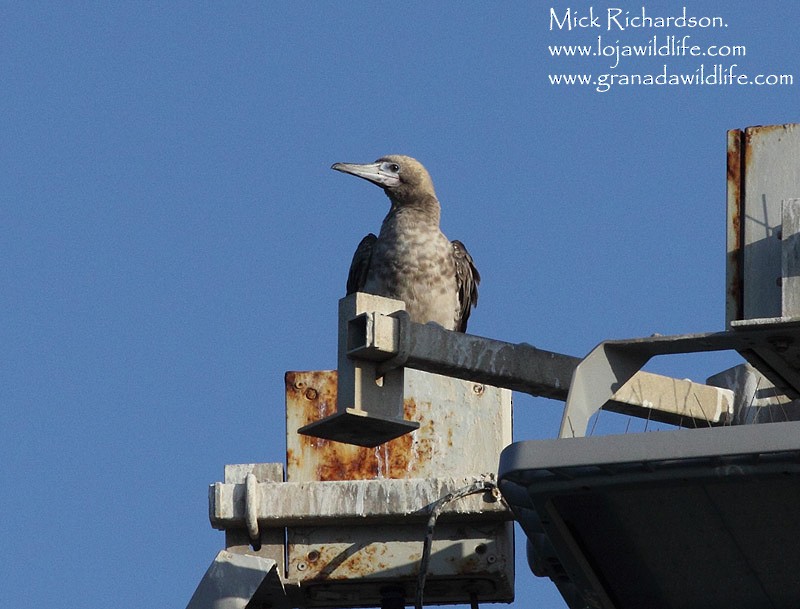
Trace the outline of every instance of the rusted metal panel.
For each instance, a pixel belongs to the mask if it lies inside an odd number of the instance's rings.
[[[345,606],[378,606],[381,600],[380,587],[391,581],[404,587],[406,598],[413,598],[424,535],[424,527],[323,527],[303,528],[293,528],[289,544],[289,578],[300,580],[306,596],[312,605]],[[458,598],[468,602],[470,589],[474,590],[477,600],[509,601],[513,599],[513,544],[510,523],[500,522],[478,526],[463,524],[442,524],[437,526],[433,541],[430,568],[425,590],[426,604],[451,603]],[[351,594],[356,602],[345,602]]]
[[[800,197],[800,124],[749,127],[745,130],[742,155],[744,162],[743,173],[740,177],[740,187],[743,191],[740,212],[743,233],[742,254],[743,319],[777,318],[782,317],[781,265],[782,248],[781,244],[782,204],[784,200]]]
[[[420,515],[453,489],[424,489],[444,479],[463,480],[495,471],[500,451],[511,442],[511,391],[405,368],[403,379],[403,419],[419,422],[419,429],[373,448],[368,448],[295,433],[297,429],[335,413],[337,401],[337,371],[287,372],[286,377],[287,485],[339,483],[349,488],[338,493],[340,509],[336,509],[344,519],[334,526],[320,521],[319,526],[290,525],[287,529],[287,559],[288,579],[299,581],[309,607],[375,606],[381,603],[381,588],[388,583],[404,588],[406,600],[413,598],[426,529]],[[480,601],[505,602],[513,600],[513,528],[503,507],[482,503],[486,499],[472,496],[453,502],[436,528],[425,590],[425,602],[468,603],[472,590]],[[360,524],[347,505],[363,511],[374,524]],[[396,492],[389,489],[397,485],[411,488]],[[313,492],[325,492],[323,485]]]
[[[727,248],[726,267],[726,327],[730,326],[732,321],[742,319],[743,315],[742,288],[742,267],[743,263],[742,234],[742,182],[743,148],[742,143],[743,133],[740,129],[727,131],[727,203],[726,244]]]
[[[419,429],[374,448],[367,448],[294,433],[296,429],[334,413],[336,407],[337,371],[287,372],[286,377],[287,481],[361,480],[384,478],[439,478],[451,476],[468,476],[495,471],[498,453],[511,441],[511,392],[493,387],[408,369],[405,375],[404,419],[420,422]]]

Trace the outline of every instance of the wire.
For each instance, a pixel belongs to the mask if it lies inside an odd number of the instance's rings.
[[[446,495],[432,504],[431,511],[427,524],[427,528],[419,570],[415,600],[415,609],[423,609],[423,593],[430,561],[434,529],[438,518],[445,505],[450,502],[474,494],[489,491],[494,491],[498,488],[491,474],[485,474],[481,479]],[[477,599],[474,600],[473,607],[477,607]]]

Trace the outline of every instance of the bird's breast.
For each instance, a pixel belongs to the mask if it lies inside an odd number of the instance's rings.
[[[364,289],[368,292],[404,301],[412,320],[418,323],[435,322],[448,329],[454,329],[458,305],[458,294],[451,243],[437,230],[435,235],[419,231],[405,231],[399,234],[381,234],[375,245],[371,266]]]

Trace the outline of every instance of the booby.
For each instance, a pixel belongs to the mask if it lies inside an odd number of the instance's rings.
[[[470,314],[478,299],[477,286],[481,279],[472,258],[461,242],[448,240],[440,229],[441,208],[429,173],[419,161],[404,155],[387,155],[370,164],[334,163],[332,169],[362,178],[382,188],[391,202],[390,210],[384,219],[378,236],[371,233],[362,239],[354,254],[347,280],[346,293],[364,292],[404,301],[411,320],[418,323],[434,322],[449,330],[465,332]]]

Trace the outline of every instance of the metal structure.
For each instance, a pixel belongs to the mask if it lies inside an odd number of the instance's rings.
[[[413,424],[403,418],[402,404],[403,396],[398,383],[388,383],[385,379],[404,370],[406,374],[415,369],[524,392],[536,396],[566,400],[573,374],[581,362],[580,358],[539,349],[529,344],[515,344],[446,330],[436,325],[411,323],[403,314],[401,302],[362,294],[355,294],[343,299],[340,313],[345,312],[339,327],[347,332],[340,336],[340,351],[344,348],[348,367],[340,361],[340,377],[355,378],[355,383],[339,384],[348,388],[347,398],[336,403],[336,409],[318,421],[299,428],[300,433],[324,438],[370,446],[382,439],[371,435],[372,426],[388,422],[393,431],[403,425],[411,428]],[[637,370],[616,384],[599,405],[608,410],[665,421],[681,426],[694,427],[728,423],[733,413],[733,394],[723,389]],[[662,337],[654,340],[673,343],[673,352],[687,352],[685,337]],[[353,306],[347,302],[360,302],[362,298],[377,310],[362,311],[363,306]],[[378,385],[374,379],[382,375],[385,381]],[[647,392],[647,400],[642,399],[642,390]],[[354,313],[355,317],[347,319],[348,312]]]
[[[798,203],[800,199],[800,124],[761,126],[729,131],[727,155],[727,324],[734,325],[757,323],[760,319],[791,318],[800,315],[800,286],[798,282]]]
[[[617,387],[624,385],[652,356],[722,350],[735,350],[759,362],[762,373],[784,392],[794,396],[800,394],[800,320],[756,324],[718,333],[674,336],[658,336],[628,340],[604,342],[594,349],[576,368],[564,412],[560,433],[561,437],[585,436],[587,424],[591,416],[599,411],[614,394]]]
[[[585,359],[412,323],[401,302],[355,293],[339,302],[339,370],[286,373],[287,456],[285,477],[283,464],[226,465],[225,480],[210,487],[211,525],[226,531],[226,550],[217,555],[188,608],[400,607],[414,600],[433,604],[512,600],[513,596],[512,515],[528,535],[529,558],[534,574],[551,577],[572,609],[794,607],[800,604],[800,552],[783,541],[800,533],[800,523],[790,513],[800,496],[800,423],[787,422],[800,416],[800,221],[800,126],[784,125],[728,133],[728,205],[727,330],[710,334],[648,337],[601,343]],[[559,439],[511,444],[511,389],[566,401]],[[641,368],[652,356],[723,349],[737,350],[749,363],[721,373],[702,384],[642,372]],[[655,434],[585,438],[588,420],[601,409],[696,428]],[[501,452],[498,483],[506,503],[499,501],[493,473]],[[776,425],[738,425],[779,420]]]
[[[726,609],[731,607],[795,609],[800,599],[800,547],[795,541],[800,533],[800,522],[795,513],[800,497],[800,422],[512,443],[500,456],[499,486],[530,541],[529,558],[534,574],[551,577],[572,609],[666,609],[681,608]]]
[[[515,443],[503,451],[500,464],[500,489],[527,535],[530,565],[536,575],[551,577],[572,609],[767,607],[782,609],[800,605],[800,554],[792,541],[800,531],[800,523],[793,513],[800,494],[800,414],[800,307],[800,221],[800,129],[796,124],[731,131],[728,135],[728,200],[727,331],[703,335],[659,336],[602,343],[579,364],[572,379],[559,440]],[[713,429],[585,438],[586,423],[612,393],[654,355],[734,348],[750,363],[713,376],[708,382],[734,391],[734,413],[729,426]]]

